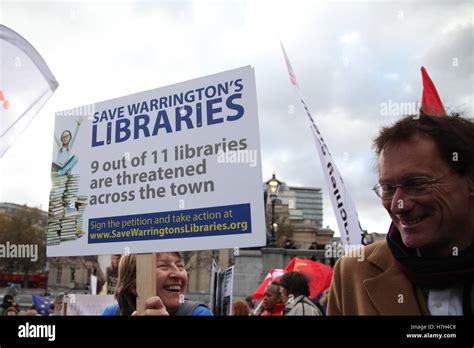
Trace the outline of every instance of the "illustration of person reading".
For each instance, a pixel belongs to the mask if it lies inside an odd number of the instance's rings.
[[[57,172],[57,175],[61,176],[66,174],[72,170],[72,169],[78,161],[77,155],[72,154],[72,148],[76,138],[77,133],[82,122],[81,118],[76,119],[76,128],[73,135],[72,135],[70,130],[64,130],[61,134],[59,139],[55,133],[55,141],[58,147],[58,152],[56,161],[53,160],[52,167],[53,172]]]

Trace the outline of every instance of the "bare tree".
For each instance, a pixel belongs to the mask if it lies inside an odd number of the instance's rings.
[[[19,250],[19,246],[26,245],[37,248],[37,260],[30,257],[8,257],[4,257],[0,258],[0,268],[10,273],[16,273],[28,275],[45,269],[46,261],[46,218],[40,210],[27,207],[11,214],[0,214],[0,244],[2,244],[6,254],[15,248]]]

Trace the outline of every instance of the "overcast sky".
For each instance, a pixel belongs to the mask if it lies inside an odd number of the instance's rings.
[[[59,83],[58,89],[26,130],[0,162],[0,200],[40,207],[47,211],[50,185],[50,167],[53,145],[54,112],[154,88],[247,65],[255,67],[262,154],[263,179],[267,180],[273,172],[289,185],[326,188],[309,125],[290,83],[279,44],[279,37],[284,44],[306,101],[353,197],[362,226],[370,232],[386,232],[390,219],[371,189],[377,179],[371,142],[380,128],[400,118],[397,114],[385,115],[382,104],[419,102],[421,98],[421,65],[427,68],[447,109],[473,116],[473,6],[471,1],[360,1],[354,2],[288,1],[96,1],[80,2],[58,1],[1,1],[0,6],[0,21],[27,39],[42,55]],[[324,192],[324,224],[337,231],[337,226],[328,195]]]

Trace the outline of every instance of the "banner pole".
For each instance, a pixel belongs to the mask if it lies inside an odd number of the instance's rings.
[[[257,307],[254,311],[255,312],[253,312],[255,316],[259,311],[261,307],[263,304],[263,300],[261,300]]]

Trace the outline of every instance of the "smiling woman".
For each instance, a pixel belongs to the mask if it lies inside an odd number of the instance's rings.
[[[188,283],[188,276],[184,266],[184,261],[181,252],[156,253],[156,295],[146,300],[145,311],[139,315],[136,311],[136,301],[137,297],[136,284],[136,256],[132,254],[130,255],[123,255],[120,260],[119,268],[118,281],[115,293],[118,304],[114,304],[106,308],[102,315],[133,315],[186,316],[212,316],[212,312],[202,303],[191,301],[185,298],[185,294]]]

